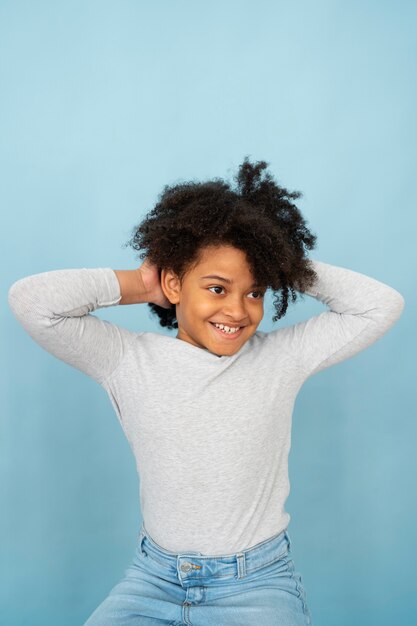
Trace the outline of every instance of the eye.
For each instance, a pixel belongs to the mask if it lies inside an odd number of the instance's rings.
[[[217,285],[218,286],[213,286],[208,288],[209,290],[212,289],[224,289],[224,287]]]
[[[258,297],[253,299],[262,299],[264,295],[264,292],[260,291],[252,291],[251,293],[259,294],[258,295]],[[221,290],[226,289],[222,286],[218,285],[217,286],[213,286],[208,288],[209,290],[212,289],[219,289]],[[221,294],[216,294],[219,295]]]
[[[259,297],[254,299],[262,299],[264,296],[264,292],[258,291],[254,291],[250,293],[254,293],[259,295]]]

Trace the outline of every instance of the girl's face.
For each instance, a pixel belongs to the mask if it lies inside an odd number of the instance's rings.
[[[265,286],[256,286],[244,252],[230,245],[204,247],[200,252],[199,262],[184,275],[182,286],[176,275],[169,270],[161,270],[161,287],[171,303],[176,304],[176,316],[178,323],[178,331],[177,338],[209,351],[219,356],[235,354],[255,332],[263,316]],[[227,332],[215,327],[214,322],[238,329],[237,333]],[[206,278],[211,275],[216,277]]]

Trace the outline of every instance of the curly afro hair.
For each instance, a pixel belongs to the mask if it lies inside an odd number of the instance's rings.
[[[307,229],[306,222],[293,201],[303,195],[298,191],[291,192],[277,184],[269,172],[265,171],[269,164],[264,161],[252,163],[245,157],[234,179],[237,183],[234,187],[220,178],[199,182],[194,181],[165,186],[158,197],[158,202],[139,225],[133,228],[132,236],[124,245],[142,252],[138,255],[139,259],[147,258],[158,267],[160,275],[162,268],[171,270],[182,280],[186,272],[198,262],[201,250],[207,246],[231,245],[245,252],[248,264],[257,283],[273,290],[276,315],[271,319],[276,322],[287,312],[289,295],[294,303],[297,298],[296,289],[302,292],[309,288],[318,278],[309,260],[305,255],[305,249],[314,249],[317,237]],[[168,309],[152,303],[147,303],[153,314],[157,315],[161,326],[171,329],[178,328],[175,303]]]

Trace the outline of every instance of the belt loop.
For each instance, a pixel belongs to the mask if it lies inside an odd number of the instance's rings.
[[[238,579],[243,577],[246,576],[246,569],[245,556],[243,552],[241,552],[236,554],[237,559],[238,571]]]
[[[143,524],[140,530],[138,539],[139,545],[139,549],[141,553],[143,556],[147,556],[146,552],[142,549],[142,544],[145,537],[145,532]]]

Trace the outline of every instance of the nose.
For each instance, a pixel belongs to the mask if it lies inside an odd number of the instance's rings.
[[[226,319],[227,317],[231,323],[239,324],[247,319],[247,315],[245,307],[240,298],[237,298],[229,300],[229,301],[222,311]]]

